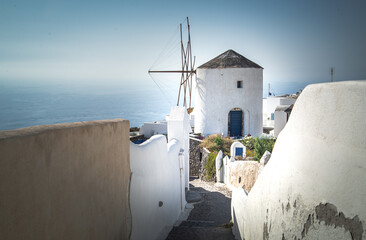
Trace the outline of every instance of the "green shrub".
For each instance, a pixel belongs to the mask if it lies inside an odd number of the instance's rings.
[[[256,143],[256,138],[255,138],[251,136],[247,136],[249,137],[245,137],[242,139],[238,141],[240,142],[248,149],[252,150],[254,149],[255,141]]]
[[[246,157],[254,157],[254,150],[251,150],[247,148],[246,151]]]
[[[273,148],[276,141],[276,139],[274,138],[259,138],[257,137],[255,141],[254,148],[254,160],[259,161],[262,156],[266,150],[272,153]]]
[[[210,181],[214,180],[216,173],[216,169],[215,160],[218,153],[216,152],[213,152],[209,153],[207,161],[205,166],[204,167],[205,171],[204,176],[204,180],[209,181]]]
[[[216,137],[214,141],[219,148],[221,148],[223,144],[222,138],[219,136],[217,137]]]
[[[217,134],[213,135],[210,135],[204,139],[200,145],[201,147],[205,147],[207,149],[211,152],[219,152],[220,150],[223,152],[224,156],[226,155],[230,155],[230,149],[231,145],[234,141],[232,139],[228,138],[222,138],[221,135]]]

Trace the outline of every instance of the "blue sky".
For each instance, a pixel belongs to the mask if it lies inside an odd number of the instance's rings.
[[[251,1],[93,1],[58,1],[54,0],[42,1],[15,1],[1,0],[0,5],[0,82],[51,82],[100,84],[113,83],[132,85],[151,85],[152,81],[146,72],[156,60],[174,31],[186,16],[190,17],[193,53],[196,57],[196,67],[227,50],[232,49],[264,67],[264,86],[270,83],[277,94],[298,90],[309,83],[330,81],[330,66],[335,67],[335,80],[366,79],[366,1],[357,0],[353,1]]]

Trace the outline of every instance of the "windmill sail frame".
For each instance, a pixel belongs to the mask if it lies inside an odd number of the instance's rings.
[[[191,40],[189,19],[187,16],[186,21],[187,19],[188,34],[188,38],[186,46],[184,45],[183,38],[182,24],[180,24],[180,29],[181,61],[181,70],[161,70],[153,71],[149,70],[148,72],[149,74],[154,73],[181,73],[181,77],[178,96],[177,103],[178,107],[180,103],[181,93],[183,97],[183,106],[187,107],[187,99],[189,96],[189,103],[188,108],[191,108],[192,90],[193,76],[196,72],[194,69],[195,61],[195,57],[192,58]]]

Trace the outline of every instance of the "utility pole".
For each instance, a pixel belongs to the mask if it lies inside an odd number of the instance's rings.
[[[330,70],[331,78],[331,82],[333,82],[334,69],[332,66]]]

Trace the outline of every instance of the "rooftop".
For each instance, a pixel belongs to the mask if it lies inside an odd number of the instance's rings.
[[[213,59],[198,67],[199,68],[203,69],[220,68],[259,68],[263,69],[262,67],[241,55],[234,51],[230,49]]]

